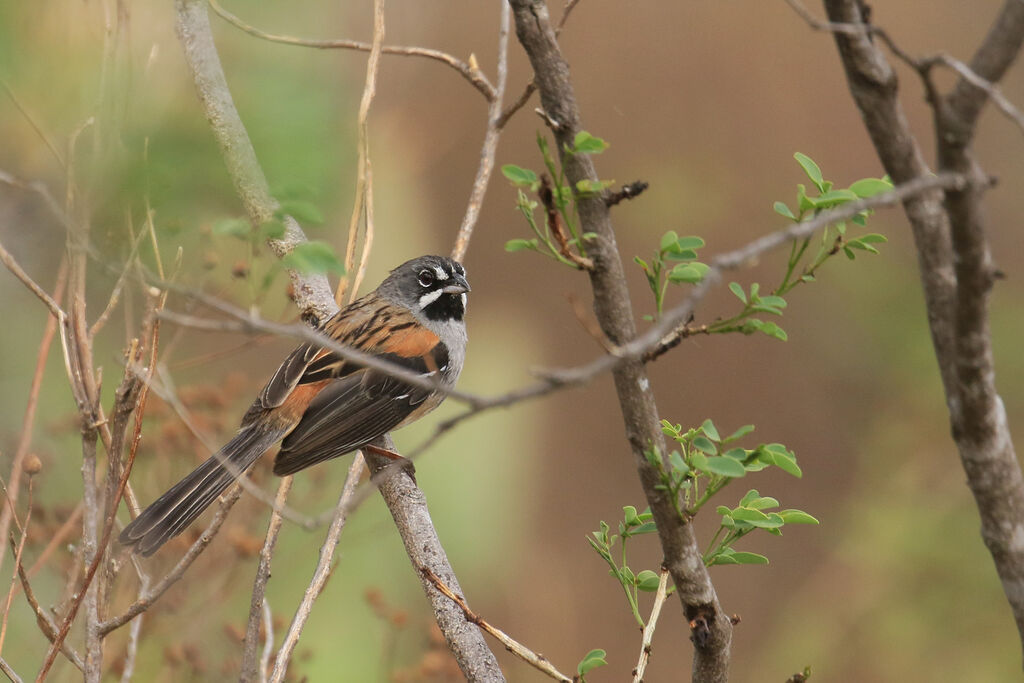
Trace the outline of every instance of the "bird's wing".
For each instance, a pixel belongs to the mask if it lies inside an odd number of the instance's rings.
[[[283,442],[275,463],[275,472],[279,474],[293,473],[320,461],[349,452],[396,427],[422,408],[430,393],[429,389],[415,387],[380,372],[364,368],[332,351],[305,343],[296,349],[282,364],[261,393],[246,419],[256,419],[253,408],[274,421],[287,421],[296,425]],[[409,311],[398,310],[373,296],[356,302],[326,324],[323,331],[334,339],[425,376],[444,371],[449,361],[447,349],[435,334],[422,326]]]

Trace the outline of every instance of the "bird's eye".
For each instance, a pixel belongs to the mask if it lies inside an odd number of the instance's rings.
[[[430,287],[434,283],[435,279],[435,274],[430,270],[424,270],[420,271],[418,275],[418,281],[421,286],[426,287]]]

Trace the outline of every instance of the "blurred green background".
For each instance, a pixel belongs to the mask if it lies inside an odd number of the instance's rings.
[[[761,337],[693,338],[650,367],[663,417],[691,426],[710,416],[725,431],[754,422],[760,440],[785,442],[801,459],[803,480],[768,471],[726,489],[722,503],[733,503],[751,486],[820,518],[821,527],[795,527],[780,538],[748,538],[740,547],[770,556],[767,567],[715,567],[711,573],[724,608],[743,617],[735,632],[733,676],[736,681],[780,681],[809,664],[820,681],[996,681],[1019,677],[1021,651],[951,439],[927,329],[908,226],[899,210],[875,215],[870,228],[890,237],[880,256],[828,263],[815,285],[794,291],[784,320],[788,343]],[[791,154],[809,153],[838,184],[882,173],[846,87],[831,38],[812,31],[781,2],[626,3],[586,0],[575,10],[562,37],[587,129],[613,144],[597,162],[602,177],[651,182],[647,194],[614,210],[622,257],[648,256],[666,229],[705,237],[708,256],[784,226],[771,202],[792,199],[803,176]],[[187,75],[174,31],[173,3],[127,3],[122,46],[104,70],[104,38],[114,1],[35,3],[0,0],[0,76],[20,103],[0,92],[0,169],[64,193],[64,172],[32,123],[65,155],[69,136],[89,115],[98,119],[79,142],[79,182],[87,191],[94,243],[109,263],[121,263],[150,203],[165,264],[184,254],[179,280],[280,319],[292,318],[280,276],[261,297],[258,282],[274,263],[214,227],[242,211]],[[620,520],[622,505],[644,506],[608,376],[588,386],[478,417],[442,438],[418,464],[419,482],[471,606],[568,672],[591,647],[607,649],[609,666],[589,675],[593,682],[625,680],[636,663],[640,636],[615,582],[583,538],[602,520]],[[366,289],[407,257],[450,250],[476,168],[486,112],[484,99],[453,71],[427,60],[384,56],[370,122],[377,230]],[[233,96],[273,188],[314,202],[327,219],[307,232],[343,250],[354,190],[355,120],[365,69],[365,54],[295,48],[258,40],[211,18]],[[291,673],[313,681],[442,680],[451,667],[431,632],[429,609],[384,506],[374,496],[361,508],[342,537],[338,566],[306,629]],[[468,317],[471,345],[461,389],[490,396],[530,382],[530,368],[574,366],[601,352],[573,314],[569,296],[590,304],[586,279],[532,253],[505,254],[504,241],[527,234],[508,183],[495,176],[465,262],[474,288]],[[235,670],[267,508],[247,497],[236,507],[219,539],[144,622],[136,680],[229,680]],[[1022,435],[1021,182],[1020,131],[989,107],[980,124],[977,151],[985,170],[1001,180],[986,204],[994,255],[1006,276],[992,295],[992,322],[1000,387],[1014,431]],[[167,324],[163,339],[165,369],[203,430],[224,440],[291,342],[181,330]],[[57,345],[50,354],[32,449],[43,459],[26,562],[30,564],[81,496],[80,455],[72,403]],[[435,47],[478,62],[493,81],[499,6],[496,2],[387,3],[387,43]],[[7,477],[45,316],[42,307],[6,270],[0,276],[4,328],[0,346],[0,473]],[[966,60],[1001,4],[992,0],[931,5],[895,0],[875,8],[874,19],[913,55],[944,51]],[[370,3],[234,1],[227,7],[261,29],[298,36],[370,39]],[[64,232],[34,194],[0,185],[0,239],[38,281],[51,288],[63,250]],[[206,455],[165,405],[153,397],[132,484],[148,502]],[[268,594],[281,637],[311,573],[323,534],[285,525]],[[683,680],[690,674],[688,633],[674,598],[659,621],[647,681]],[[20,595],[12,608],[3,657],[25,677],[35,674],[46,647]],[[334,504],[348,461],[344,458],[298,476],[290,502],[309,515]],[[126,320],[138,322],[142,303],[136,286],[104,332],[95,356],[104,369],[107,406],[121,368]],[[497,162],[537,167],[535,99],[512,120],[501,139]],[[916,76],[899,65],[904,106],[923,146],[931,146],[929,114]],[[63,547],[33,582],[44,605],[59,604],[73,553]],[[452,404],[396,437],[402,450],[413,450],[456,405]],[[115,277],[92,263],[89,311],[101,311]],[[785,256],[780,251],[736,279],[776,282]],[[517,96],[531,75],[513,36],[509,99]],[[634,540],[631,566],[655,568],[659,557],[653,536]],[[722,289],[698,311],[698,323],[731,312],[731,294]],[[627,267],[638,316],[653,309],[640,270]],[[545,680],[537,673],[498,651],[510,681]],[[129,602],[135,583],[125,572],[112,599],[111,614]],[[145,563],[156,576],[177,560],[181,543]],[[1011,102],[1024,102],[1019,66],[1003,85]],[[51,680],[77,680],[75,670],[60,659]],[[276,485],[264,461],[255,476],[268,491]],[[119,660],[124,634],[111,638],[107,659]],[[704,542],[714,530],[710,513],[696,522]],[[242,265],[252,272],[248,280],[231,276]],[[113,97],[97,107],[105,83]]]

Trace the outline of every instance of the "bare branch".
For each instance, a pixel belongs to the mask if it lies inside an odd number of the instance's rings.
[[[9,679],[13,683],[23,683],[22,679],[1,656],[0,658],[0,669]]]
[[[633,672],[632,683],[643,683],[645,670],[650,658],[653,636],[658,618],[667,595],[667,585],[669,573],[667,569],[663,567],[660,572],[658,588],[656,592],[651,614],[643,629],[641,651],[637,665]]]
[[[345,291],[352,277],[352,295],[349,300],[354,300],[361,282],[373,236],[372,174],[370,167],[368,120],[369,110],[375,95],[380,56],[385,30],[383,0],[374,0],[373,42],[367,62],[365,82],[357,118],[357,180],[345,256],[345,275],[340,279],[335,295],[335,301],[340,306],[344,300]],[[359,222],[365,225],[364,247],[358,270],[353,277]]]
[[[207,527],[171,571],[150,589],[143,588],[138,599],[128,607],[124,613],[100,623],[98,627],[99,634],[103,636],[131,621],[135,617],[147,610],[165,593],[167,589],[181,578],[186,570],[205,549],[220,529],[230,509],[240,497],[242,490],[240,486],[235,485],[224,495],[216,512]]]
[[[502,2],[498,43],[497,78],[494,95],[489,101],[487,124],[478,167],[467,206],[452,252],[452,258],[458,261],[463,261],[474,228],[478,220],[483,201],[494,167],[498,142],[503,125],[502,107],[507,83],[508,63],[508,40],[511,22],[511,11],[507,2]]]
[[[232,100],[214,43],[205,4],[202,0],[176,0],[177,29],[200,101],[220,146],[229,174],[253,224],[260,225],[272,219],[280,204],[270,195],[267,182],[248,136]],[[290,270],[295,301],[305,320],[325,321],[333,311],[331,289],[324,275],[305,275]],[[305,240],[305,236],[297,222],[289,216],[284,218],[286,233],[281,239],[268,241],[271,248],[278,256],[284,256],[297,244]]]
[[[240,681],[266,680],[266,668],[261,668],[257,677],[257,644],[261,619],[267,604],[265,596],[267,582],[269,581],[271,565],[275,546],[282,523],[282,517],[276,510],[284,505],[294,479],[290,476],[281,478],[275,502],[275,510],[272,514],[259,559],[251,600],[250,611],[243,647],[243,654]]]
[[[218,15],[237,28],[255,37],[277,43],[320,49],[346,49],[366,52],[370,52],[373,47],[370,43],[344,39],[318,40],[305,39],[277,34],[272,34],[253,27],[226,10],[215,0],[209,0],[209,4]],[[397,46],[382,46],[382,52],[386,54],[421,57],[440,62],[454,69],[485,97],[490,102],[494,97],[494,89],[484,74],[468,64],[442,51],[428,48]]]
[[[489,623],[472,611],[461,596],[455,593],[428,568],[422,567],[420,571],[439,591],[455,603],[464,613],[466,620],[474,624],[496,639],[510,652],[554,680],[566,683],[573,683],[574,679],[567,676],[558,671],[547,658],[540,654],[534,652]]]
[[[364,462],[362,455],[358,452],[353,459],[335,509],[335,514],[320,550],[319,560],[309,584],[298,607],[277,655],[273,671],[268,679],[273,683],[279,683],[283,681],[294,650],[315,601],[319,597],[330,574],[334,552],[347,519],[348,505],[363,470]]]
[[[25,272],[6,248],[0,242],[0,260],[14,276],[18,279],[38,298],[47,306],[53,316],[59,320],[63,320],[67,316],[54,299],[44,290]]]

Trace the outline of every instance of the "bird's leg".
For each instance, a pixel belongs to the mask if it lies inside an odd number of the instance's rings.
[[[381,473],[394,467],[400,468],[410,476],[414,483],[416,482],[415,469],[413,461],[393,451],[368,444],[365,444],[362,449],[384,457],[391,461],[387,467],[381,470]]]

